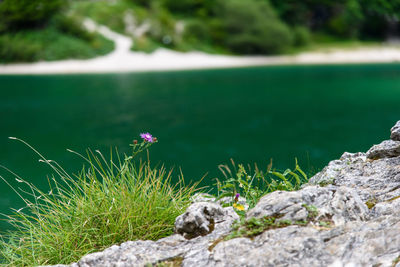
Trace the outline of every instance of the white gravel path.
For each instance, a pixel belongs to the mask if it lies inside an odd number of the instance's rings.
[[[352,63],[375,63],[400,62],[400,47],[390,46],[386,46],[370,48],[362,48],[354,50],[335,50],[327,52],[316,52],[304,53],[293,56],[235,56],[213,55],[200,52],[193,52],[183,53],[161,48],[150,54],[130,51],[132,44],[132,39],[128,37],[112,31],[105,26],[98,25],[88,18],[83,24],[89,29],[93,31],[97,31],[105,37],[115,42],[115,50],[108,55],[86,60],[64,60],[58,61],[16,64],[10,64],[0,65],[0,74],[51,74],[74,73],[93,73],[126,72],[159,71],[216,68],[273,65],[300,64],[329,64]]]

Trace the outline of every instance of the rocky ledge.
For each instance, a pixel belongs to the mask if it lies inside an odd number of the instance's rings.
[[[189,207],[186,212],[176,219],[176,234],[157,241],[130,241],[119,245],[115,245],[103,251],[84,256],[79,262],[69,265],[73,267],[102,266],[279,266],[400,266],[400,120],[391,130],[391,139],[374,146],[366,153],[344,153],[340,159],[332,161],[320,172],[313,177],[301,190],[294,192],[277,191],[264,196],[255,207],[247,212],[246,218],[273,219],[271,225],[253,235],[238,235],[234,238],[226,238],[232,231],[232,223],[240,218],[231,207],[225,208],[207,198],[198,197],[196,202]]]

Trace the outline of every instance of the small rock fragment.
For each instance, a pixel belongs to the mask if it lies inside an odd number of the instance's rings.
[[[391,140],[396,141],[400,141],[400,121],[396,121],[398,122],[391,128]]]
[[[183,236],[188,239],[194,238],[198,236],[206,235],[212,232],[216,226],[218,224],[222,222],[232,223],[235,220],[239,218],[232,208],[223,208],[219,205],[215,203],[205,202],[198,202],[193,204],[187,209],[185,213],[177,217],[175,224],[175,231]]]
[[[400,141],[386,140],[381,143],[377,145],[375,145],[367,151],[367,158],[372,159],[378,159],[396,157],[400,156]]]

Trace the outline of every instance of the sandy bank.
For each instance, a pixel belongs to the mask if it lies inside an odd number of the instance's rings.
[[[133,41],[126,36],[114,32],[104,26],[96,25],[93,21],[87,20],[84,26],[93,31],[97,31],[107,38],[115,42],[115,50],[110,54],[96,58],[87,60],[68,60],[45,62],[0,65],[0,74],[52,74],[75,73],[91,73],[124,72],[156,71],[198,69],[255,66],[279,65],[294,64],[329,64],[352,63],[377,63],[400,62],[400,47],[393,47],[387,46],[349,50],[334,50],[327,52],[316,52],[304,53],[293,56],[235,56],[213,55],[200,52],[195,52],[183,53],[161,48],[151,54],[129,51]]]

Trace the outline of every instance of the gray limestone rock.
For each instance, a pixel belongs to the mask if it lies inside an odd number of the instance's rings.
[[[391,128],[391,140],[396,141],[400,141],[400,121],[396,121],[398,122]]]
[[[87,255],[70,267],[113,266],[156,266],[161,263],[167,266],[200,267],[219,266],[317,266],[343,267],[348,266],[360,267],[365,266],[400,267],[400,156],[397,149],[400,140],[393,140],[393,132],[398,131],[399,122],[392,129],[392,140],[386,141],[372,148],[366,153],[344,153],[340,159],[332,161],[320,172],[310,179],[309,183],[300,190],[295,192],[276,191],[263,197],[255,207],[247,212],[246,218],[272,216],[280,220],[305,221],[309,223],[295,224],[284,227],[267,229],[253,238],[240,237],[228,240],[224,239],[231,231],[232,222],[238,218],[232,207],[224,208],[209,197],[201,196],[180,216],[175,220],[176,234],[156,241],[131,241],[111,247],[103,251]],[[331,219],[331,224],[322,226],[316,222],[327,218]]]
[[[367,151],[367,158],[372,159],[376,159],[387,158],[396,157],[400,156],[400,141],[386,140],[381,143],[377,145],[374,145],[372,148]]]
[[[374,202],[381,202],[400,195],[400,157],[378,159],[372,161],[367,159],[364,153],[358,153],[354,154],[346,153],[338,160],[332,161],[320,172],[310,179],[309,183],[316,185],[324,185],[336,187],[343,186],[354,189],[364,203],[371,201]]]
[[[155,264],[159,262],[176,259],[183,255],[185,249],[180,244],[184,243],[185,239],[181,236],[177,235],[173,235],[168,240],[162,239],[156,242],[154,241],[131,241],[124,243],[119,246],[115,245],[101,252],[94,253],[84,256],[78,263],[79,267],[83,267],[96,266],[100,267],[119,266],[123,267],[134,266],[144,266],[147,264]]]
[[[224,227],[220,225],[228,224],[230,225],[233,221],[238,219],[239,217],[234,211],[232,207],[227,208],[223,208],[219,205],[215,203],[205,202],[196,202],[189,207],[184,214],[178,216],[175,222],[175,231],[180,234],[189,239],[202,235],[210,234],[215,228],[219,228]]]
[[[299,266],[326,266],[335,259],[328,252],[324,250],[324,241],[318,236],[320,231],[311,227],[289,226],[289,227],[270,230],[252,239],[244,238],[235,238],[218,244],[213,250],[210,258],[213,266]]]
[[[261,198],[257,205],[247,213],[247,218],[255,217],[260,218],[273,216],[279,218],[279,220],[289,220],[293,222],[298,221],[305,221],[313,215],[309,207],[314,206],[319,214],[315,214],[315,220],[322,218],[331,218],[336,225],[341,225],[348,221],[357,220],[367,220],[369,212],[367,206],[362,201],[354,189],[343,187],[329,187],[309,186],[301,190],[293,192],[275,191]]]
[[[222,206],[232,206],[234,199],[233,197],[224,197],[220,199],[218,199],[215,197],[209,194],[205,193],[196,193],[192,198],[191,197],[192,203],[201,202],[209,202],[218,204]],[[245,198],[241,196],[240,196],[237,203],[243,205],[244,209],[247,210],[249,206],[248,205]]]

